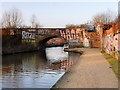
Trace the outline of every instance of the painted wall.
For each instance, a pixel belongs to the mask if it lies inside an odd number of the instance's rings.
[[[84,46],[85,47],[89,47],[90,46],[89,43],[89,39],[85,38],[84,39],[84,44],[83,42]]]
[[[116,33],[118,32],[118,29],[114,28],[116,25],[113,25],[112,28],[111,27],[108,31],[107,29],[104,34],[104,38],[102,38],[103,42],[104,42],[103,45],[104,50],[109,54],[117,58],[118,58],[120,49],[120,45],[119,40],[120,42],[119,37],[120,39],[120,33]]]
[[[102,51],[103,50],[109,54],[117,58],[118,58],[118,57],[120,54],[119,55],[120,47],[120,35],[118,27],[119,26],[118,22],[117,24],[109,25],[107,26],[112,26],[108,28],[110,29],[106,30],[105,28],[107,28],[105,26],[100,24],[99,22],[96,26],[96,33],[97,31],[100,37],[101,47]],[[104,31],[103,29],[104,27]]]
[[[85,29],[81,28],[69,28],[71,29],[66,28],[65,30],[60,30],[60,34],[62,37],[67,39],[68,40],[74,39],[75,40],[76,39],[83,40],[84,34]]]

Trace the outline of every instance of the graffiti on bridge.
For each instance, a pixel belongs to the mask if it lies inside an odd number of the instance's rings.
[[[25,32],[27,31],[22,31],[22,39],[35,39],[35,33]]]

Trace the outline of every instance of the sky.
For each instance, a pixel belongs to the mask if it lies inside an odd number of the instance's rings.
[[[30,20],[32,15],[35,15],[37,17],[37,21],[44,27],[65,27],[65,25],[70,24],[82,24],[87,22],[91,20],[92,20],[93,16],[99,13],[105,12],[109,10],[113,12],[112,14],[117,15],[118,11],[118,2],[86,2],[35,2],[31,1],[33,2],[5,2],[0,3],[0,6],[2,6],[2,13],[5,13],[3,12],[8,11],[13,8],[16,8],[22,13],[23,19],[24,24],[29,26],[30,24]],[[2,17],[2,14],[0,14],[0,17]]]
[[[120,14],[120,1],[118,4],[118,14]]]

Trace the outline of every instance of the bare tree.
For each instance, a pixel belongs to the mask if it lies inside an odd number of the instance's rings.
[[[3,13],[2,22],[2,27],[7,28],[16,28],[21,26],[22,22],[22,15],[20,11],[18,9],[14,8],[9,11],[7,11]]]
[[[35,27],[36,20],[37,20],[35,15],[32,15],[31,20],[31,24],[32,28]]]
[[[104,13],[97,14],[93,17],[93,21],[92,21],[94,26],[95,25],[98,23],[105,24],[109,24],[113,23],[113,22],[115,18],[115,17],[113,13],[113,11],[112,13],[109,9],[108,12],[104,12]]]
[[[41,27],[41,26],[37,20],[37,17],[34,15],[32,15],[31,20],[31,26],[32,28],[36,28]]]
[[[68,24],[67,26],[66,24],[66,28],[76,28],[76,25],[72,24]]]

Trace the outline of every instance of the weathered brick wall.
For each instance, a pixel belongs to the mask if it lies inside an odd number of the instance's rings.
[[[90,46],[94,48],[100,48],[101,47],[100,34],[99,36],[98,32],[87,32],[87,36],[91,39],[89,39],[91,44]]]
[[[102,47],[105,52],[113,56],[114,58],[115,56],[118,60],[118,58],[120,55],[119,51],[120,51],[119,45],[120,47],[119,41],[119,37],[120,35],[119,30],[118,26],[119,28],[119,23],[115,24],[113,24],[112,27],[104,31],[103,38],[102,37],[103,43],[103,47]]]
[[[86,30],[83,28],[67,28],[64,30],[60,30],[60,33],[61,37],[62,37],[68,40],[72,39],[76,39],[83,40],[83,35],[84,37],[83,32]]]

